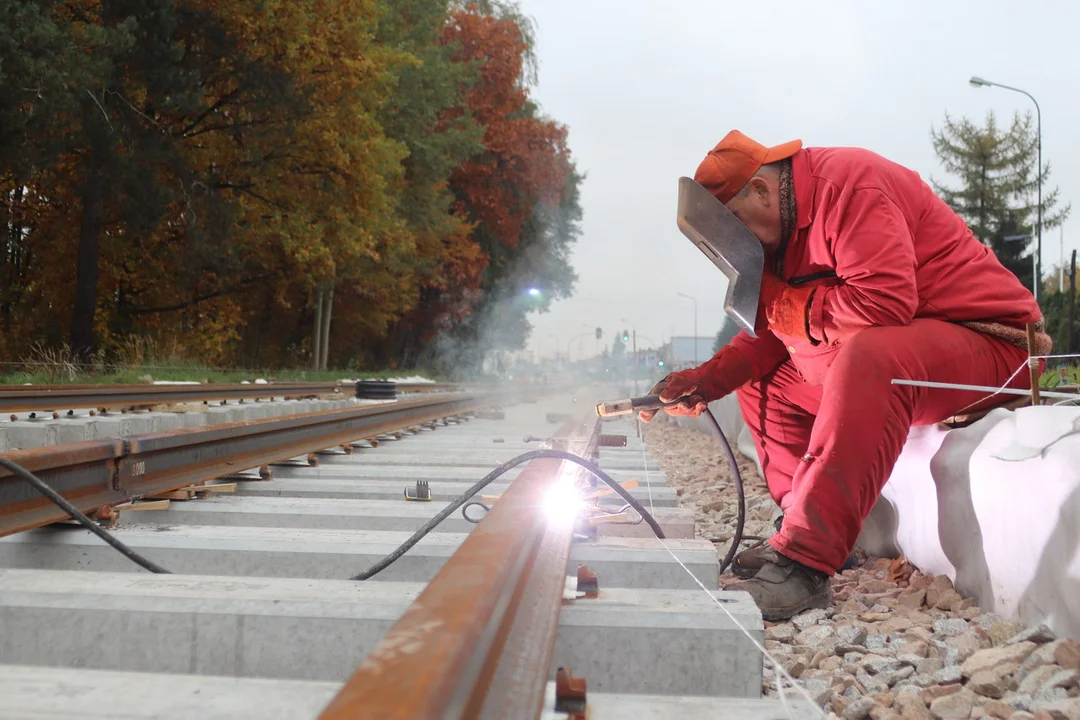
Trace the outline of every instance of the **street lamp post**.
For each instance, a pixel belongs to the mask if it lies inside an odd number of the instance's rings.
[[[636,341],[637,336],[636,329],[636,323],[632,320],[621,318],[621,322],[625,322],[630,323],[633,335],[632,336],[632,356],[633,360],[630,366],[634,377],[634,391],[636,397],[638,388],[637,370],[638,364],[637,346]]]
[[[561,347],[558,335],[555,333],[549,333],[547,337],[555,339],[555,356],[554,361],[556,366],[558,365],[560,354]]]
[[[632,348],[632,352],[636,362],[637,358],[636,333],[636,323],[632,320],[621,318],[620,321],[623,322],[630,323],[633,336],[632,334],[633,341]]]
[[[1024,234],[1003,236],[1003,241],[1007,242],[1018,241],[1029,241],[1034,237],[1029,233]],[[1034,289],[1038,286],[1037,264],[1035,255],[1033,253],[1033,290],[1037,301],[1038,295],[1037,290]]]
[[[1036,234],[1037,242],[1035,268],[1036,274],[1033,282],[1035,299],[1038,304],[1039,296],[1039,287],[1041,283],[1042,256],[1042,198],[1041,121],[1041,110],[1037,101],[1030,93],[1021,89],[989,81],[973,75],[969,82],[974,87],[992,86],[1024,94],[1034,103],[1037,113],[1037,131],[1038,153],[1037,180],[1037,219]]]
[[[678,296],[692,300],[694,309],[694,336],[693,340],[694,344],[694,360],[696,366],[698,363],[698,349],[697,326],[697,307],[696,298],[682,293],[677,293]]]

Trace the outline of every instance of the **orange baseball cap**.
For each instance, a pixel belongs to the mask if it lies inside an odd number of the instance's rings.
[[[802,140],[795,140],[772,147],[765,146],[755,141],[736,130],[732,130],[711,150],[697,168],[694,179],[725,204],[738,194],[754,174],[764,165],[790,157],[802,148]]]

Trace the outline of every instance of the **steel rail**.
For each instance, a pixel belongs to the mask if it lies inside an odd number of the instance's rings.
[[[479,391],[491,389],[494,385],[481,383],[396,383],[396,388],[399,392],[412,393],[426,393],[460,391]]]
[[[435,396],[397,402],[137,435],[121,440],[91,441],[5,453],[6,457],[35,473],[83,512],[89,513],[101,507],[202,482],[331,447],[487,407],[507,399],[506,393],[461,394]],[[21,480],[0,467],[0,537],[65,519],[63,512]]]
[[[107,385],[103,384],[74,385],[0,385],[0,413],[62,411],[77,408],[110,409],[144,408],[160,405],[240,399],[307,398],[340,393],[352,395],[352,386],[356,381],[344,381],[336,382],[220,383],[144,385],[140,384]],[[397,392],[415,394],[484,391],[493,389],[494,385],[478,383],[395,383]]]
[[[0,386],[0,412],[27,412],[64,411],[75,408],[118,409],[221,400],[275,398],[308,398],[342,392],[342,384],[337,382],[256,383],[150,385],[131,384],[123,385],[46,385]]]
[[[577,465],[543,458],[529,463],[413,604],[374,649],[320,716],[321,720],[340,720],[364,717],[385,719],[450,718],[536,718],[541,711],[552,659],[558,616],[564,591],[573,526],[548,520],[543,510],[543,499],[563,474],[580,471]],[[583,416],[567,422],[556,434],[567,450],[584,456],[593,453],[597,440],[597,419]]]

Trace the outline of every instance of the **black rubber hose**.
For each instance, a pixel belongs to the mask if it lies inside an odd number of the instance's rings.
[[[349,579],[359,581],[369,579],[386,568],[402,556],[440,523],[485,487],[514,467],[534,459],[545,458],[565,460],[579,465],[607,484],[629,505],[635,509],[660,540],[665,538],[664,533],[652,515],[618,483],[597,466],[572,453],[558,450],[537,450],[524,453],[500,465],[471,487],[420,528],[398,548],[370,568]],[[154,573],[167,574],[171,573],[140,555],[80,511],[42,480],[18,464],[0,456],[0,466],[4,467],[25,481],[116,550],[135,563]]]
[[[43,481],[32,473],[16,463],[0,455],[0,465],[25,481],[80,523],[90,531],[130,560],[153,573],[162,574],[171,574],[169,570],[164,569],[133,550],[101,527]]]
[[[544,449],[526,452],[500,465],[450,503],[446,507],[419,529],[400,546],[373,566],[349,579],[359,581],[369,579],[391,565],[408,551],[441,522],[452,514],[486,486],[514,467],[534,459],[545,458],[559,459],[572,462],[582,467],[611,487],[617,494],[640,514],[659,539],[664,539],[664,533],[654,518],[644,507],[613,479],[597,466],[581,457],[565,451]]]
[[[745,496],[742,478],[734,453],[728,440],[724,434],[718,422],[710,409],[706,406],[705,413],[721,442],[727,461],[730,466],[736,489],[737,497],[737,517],[736,528],[728,551],[720,566],[719,573],[723,574],[732,563],[742,541],[745,521]]]

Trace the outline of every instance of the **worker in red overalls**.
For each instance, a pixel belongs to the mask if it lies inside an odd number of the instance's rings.
[[[743,331],[701,367],[670,374],[654,388],[664,401],[686,400],[665,412],[696,416],[711,402],[735,390],[745,422],[751,431],[770,492],[784,513],[779,530],[765,546],[740,553],[732,567],[769,621],[785,619],[809,608],[827,607],[832,598],[828,579],[844,564],[895,463],[912,426],[938,423],[965,408],[971,410],[1001,402],[976,392],[892,385],[893,378],[1001,387],[1027,360],[1025,324],[1035,323],[1038,354],[1048,354],[1051,345],[1035,298],[916,173],[867,150],[852,148],[804,148],[799,140],[768,148],[733,130],[705,157],[694,176],[748,227],[765,248],[765,266],[755,340]],[[1009,386],[1028,387],[1028,372],[1019,372]],[[641,412],[646,422],[656,413]]]

